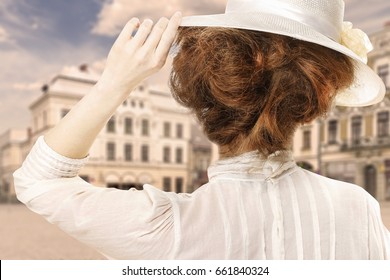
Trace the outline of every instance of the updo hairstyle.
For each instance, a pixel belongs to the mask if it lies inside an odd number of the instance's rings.
[[[174,59],[170,80],[170,84],[173,95],[178,102],[192,111],[197,117],[209,139],[221,147],[227,148],[231,156],[250,150],[257,150],[262,154],[267,156],[279,150],[289,149],[294,132],[299,125],[311,122],[316,118],[326,114],[339,90],[349,86],[353,82],[354,68],[350,59],[344,55],[324,47],[284,36],[261,32],[236,29],[212,27],[180,27],[176,41],[178,52]]]

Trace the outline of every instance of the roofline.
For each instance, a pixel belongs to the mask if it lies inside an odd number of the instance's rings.
[[[97,80],[81,78],[68,76],[61,74],[59,74],[53,78],[51,83],[54,83],[56,80],[61,79],[73,81],[79,82],[88,83],[93,85],[97,83]]]

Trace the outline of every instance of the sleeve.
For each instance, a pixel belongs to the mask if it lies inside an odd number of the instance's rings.
[[[369,241],[368,239],[369,247],[369,258],[378,260],[379,259],[390,259],[390,233],[383,223],[381,216],[380,210],[380,206],[377,200],[371,196],[372,195],[367,194],[368,223],[368,233]]]
[[[14,174],[15,189],[18,199],[22,202],[31,210],[41,215],[46,219],[77,239],[91,246],[109,258],[122,259],[171,259],[173,254],[174,234],[173,218],[171,201],[165,193],[149,185],[145,185],[142,191],[132,189],[128,191],[96,187],[76,176],[88,159],[72,159],[64,157],[58,154],[45,143],[43,137],[40,137],[34,146],[21,167]]]

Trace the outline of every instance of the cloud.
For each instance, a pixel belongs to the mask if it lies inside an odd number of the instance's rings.
[[[20,0],[16,1],[12,0],[0,0],[0,17],[2,22],[6,22],[12,26],[16,26],[30,28],[33,26],[36,19],[31,15],[36,14],[37,10],[32,4],[25,0]]]
[[[66,65],[79,65],[85,63],[91,63],[100,59],[105,52],[91,42],[87,42],[81,45],[73,45],[69,43],[64,43],[53,51],[52,55],[38,55],[27,49],[15,48],[4,50],[0,52],[0,59],[2,66],[0,69],[0,119],[8,121],[0,121],[0,134],[10,128],[24,128],[29,126],[30,122],[30,113],[28,108],[30,104],[40,96],[41,92],[40,88],[46,83],[50,81],[52,77],[59,74]]]
[[[52,30],[53,22],[49,15],[45,14],[45,10],[37,7],[34,7],[32,3],[25,0],[20,0],[16,1],[10,0],[0,0],[0,43],[6,41],[16,44],[21,40],[23,41],[30,40],[35,40],[37,33],[34,31],[41,30]]]
[[[7,43],[12,42],[12,40],[9,34],[6,29],[1,26],[0,27],[0,43]]]
[[[20,15],[20,9],[16,8],[14,1],[10,0],[0,0],[0,17],[2,21],[6,21],[6,22],[18,25],[22,23],[22,18]],[[23,5],[24,7],[27,3],[23,0],[19,1],[18,2],[18,6]]]
[[[94,34],[109,36],[116,35],[130,18],[135,17],[139,17],[140,19],[149,18],[156,20],[161,16],[169,17],[176,11],[181,11],[185,15],[209,13],[223,13],[226,1],[224,0],[215,0],[211,1],[201,0],[196,1],[190,0],[183,1],[179,0],[162,1],[160,0],[133,0],[130,5],[129,0],[112,0],[114,1],[104,3],[100,12],[98,15],[97,20],[91,31]]]
[[[390,19],[390,1],[384,0],[374,0],[370,1],[354,0],[345,0],[346,5],[345,8],[345,19],[352,22],[356,28],[360,28],[369,34],[381,30],[386,22]]]
[[[27,51],[20,49],[10,49],[0,52],[0,60],[2,64],[0,68],[0,93],[1,97],[0,108],[0,119],[8,121],[0,122],[0,134],[8,128],[23,128],[28,126],[30,117],[28,107],[33,100],[40,94],[39,85],[43,83],[50,73],[57,70],[57,66],[38,58]]]
[[[13,89],[17,90],[28,91],[33,90],[37,90],[42,87],[42,82],[36,82],[26,83],[22,83],[18,82],[20,83],[14,83],[12,86]]]

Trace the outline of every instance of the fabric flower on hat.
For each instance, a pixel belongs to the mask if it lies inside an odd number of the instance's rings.
[[[348,48],[361,58],[364,63],[367,63],[367,55],[373,48],[369,38],[366,33],[359,29],[352,28],[353,24],[350,22],[344,22],[342,26],[341,37],[341,44]]]

